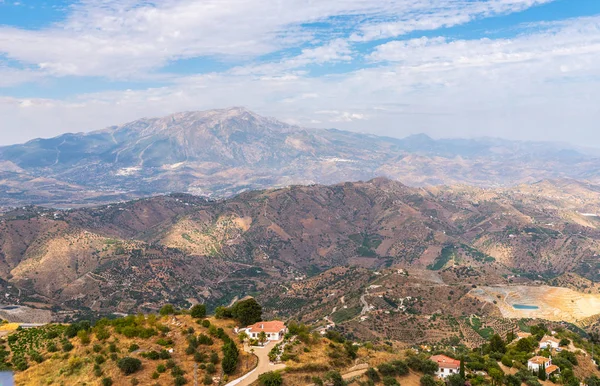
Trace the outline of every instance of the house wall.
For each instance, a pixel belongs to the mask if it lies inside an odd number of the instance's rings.
[[[441,378],[445,378],[453,374],[455,374],[459,373],[459,369],[440,368],[436,374],[437,376]]]

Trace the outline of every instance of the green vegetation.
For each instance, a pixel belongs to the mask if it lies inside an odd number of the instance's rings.
[[[233,318],[239,321],[244,326],[250,325],[262,320],[262,306],[253,298],[250,299],[239,301],[229,308],[225,307],[216,307],[215,316],[220,319],[227,318]]]
[[[365,257],[376,257],[379,255],[374,251],[378,248],[382,241],[381,236],[377,235],[362,233],[364,234],[353,234],[348,237],[354,242],[359,245],[357,249],[357,255]]]
[[[452,245],[448,245],[443,248],[440,254],[433,264],[427,266],[427,269],[436,271],[440,270],[451,260],[455,258],[456,248]]]

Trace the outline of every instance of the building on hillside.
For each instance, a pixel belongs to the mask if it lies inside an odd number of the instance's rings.
[[[258,339],[261,332],[265,332],[267,339],[271,341],[277,341],[283,339],[284,335],[287,333],[287,329],[284,323],[280,321],[269,321],[267,322],[259,322],[244,329],[240,330],[246,332],[250,338],[254,339]]]
[[[430,359],[438,364],[439,368],[436,375],[441,378],[445,378],[451,375],[460,373],[460,361],[449,357],[445,355],[433,355]]]
[[[547,367],[545,369],[547,377],[548,377],[555,373],[560,373],[560,368],[556,365],[551,365]]]
[[[528,360],[528,369],[532,371],[539,371],[540,366],[544,366],[547,370],[552,364],[552,362],[551,358],[548,358],[540,356],[534,356],[534,357]]]
[[[554,337],[550,336],[544,336],[541,340],[538,346],[542,349],[551,348],[549,349],[554,349],[559,348],[560,344],[560,340]]]

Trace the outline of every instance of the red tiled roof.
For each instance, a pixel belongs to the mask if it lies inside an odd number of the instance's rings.
[[[254,332],[259,332],[263,331],[266,333],[277,333],[284,329],[285,329],[285,324],[280,321],[270,321],[268,322],[260,322],[253,324],[255,325],[248,326],[249,331]]]
[[[438,363],[438,364],[440,368],[459,369],[460,367],[460,361],[449,357],[445,355],[435,355],[430,358],[430,360],[435,362]]]
[[[541,365],[547,363],[549,360],[550,359],[545,357],[539,356],[535,356],[530,359],[529,358],[529,362],[539,365]]]
[[[547,372],[545,373],[549,375],[551,374],[560,369],[559,368],[559,367],[555,365],[551,365],[547,367],[545,371]]]

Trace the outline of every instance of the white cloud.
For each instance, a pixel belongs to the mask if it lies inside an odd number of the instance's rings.
[[[357,38],[368,39],[399,35],[410,31],[458,24],[480,17],[520,10],[549,0],[482,0],[475,2],[460,0],[336,0],[321,1],[307,0],[166,0],[159,1],[140,0],[84,0],[71,8],[71,12],[66,21],[42,30],[26,30],[10,27],[0,27],[0,52],[15,60],[31,65],[39,66],[43,73],[52,75],[103,76],[114,78],[139,77],[164,66],[170,61],[201,56],[214,56],[224,59],[235,57],[253,58],[305,43],[319,43],[319,30],[303,27],[306,23],[323,22],[332,17],[345,16],[346,22],[332,22],[333,26],[325,31],[327,35],[334,35],[333,42],[321,42],[320,47],[305,50],[296,61],[321,63],[327,60],[347,60],[351,52],[346,42],[335,39],[354,31]],[[364,19],[382,21],[370,23],[364,28]]]
[[[532,28],[525,34],[509,39],[450,40],[446,38],[415,39],[404,42],[392,42],[378,46],[372,54],[373,66],[343,74],[312,76],[284,68],[269,75],[250,71],[235,71],[182,77],[165,87],[134,91],[116,91],[82,95],[65,101],[7,98],[0,101],[1,128],[9,133],[1,140],[21,140],[37,136],[47,136],[61,132],[96,129],[145,116],[157,116],[183,110],[197,110],[244,104],[260,113],[308,126],[333,127],[397,136],[423,132],[436,136],[471,136],[490,135],[526,139],[549,139],[600,145],[600,134],[596,131],[600,113],[597,103],[600,93],[600,17],[578,19]]]

